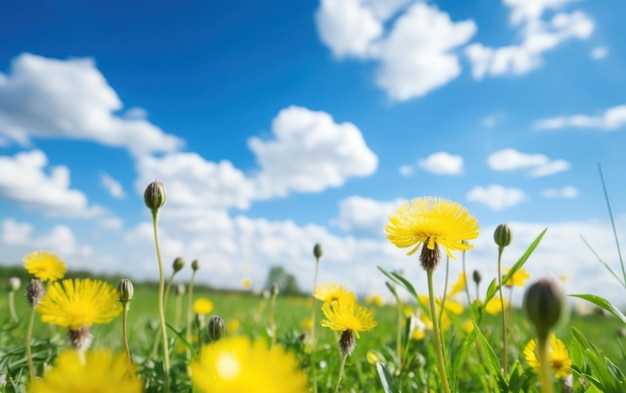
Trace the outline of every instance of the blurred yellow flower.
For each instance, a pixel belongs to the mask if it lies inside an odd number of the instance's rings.
[[[24,266],[28,272],[43,281],[55,281],[64,277],[66,270],[65,263],[56,255],[50,252],[44,251],[35,251],[30,253],[23,258]]]
[[[349,330],[355,333],[360,338],[359,331],[368,331],[374,328],[377,324],[374,319],[372,313],[359,305],[354,301],[347,301],[339,300],[325,303],[322,308],[323,313],[327,319],[321,321],[321,325],[335,331],[344,331]]]
[[[499,297],[494,296],[485,306],[484,310],[488,313],[494,315],[498,314],[502,312],[502,307],[501,302]],[[503,298],[504,308],[508,308],[508,300],[505,298]]]
[[[324,303],[338,300],[343,301],[356,301],[355,295],[344,287],[343,286],[339,286],[333,283],[328,284],[323,284],[317,287],[314,292],[313,296]]]
[[[377,306],[378,307],[382,307],[384,303],[380,295],[374,294],[375,295],[371,295],[365,298],[365,303],[368,304],[373,304]]]
[[[226,326],[226,331],[228,334],[232,334],[238,331],[240,327],[240,322],[236,319],[230,319]]]
[[[530,278],[530,276],[525,269],[521,268],[517,270],[505,284],[507,286],[514,286],[523,287],[526,280]],[[507,267],[503,267],[504,274],[508,273],[510,269]]]
[[[311,317],[309,317],[305,319],[302,324],[302,327],[307,330],[312,330],[313,326],[313,321]]]
[[[28,393],[57,393],[61,392],[84,393],[138,393],[143,391],[143,384],[129,373],[129,368],[125,354],[112,355],[108,350],[87,351],[82,358],[75,350],[68,350],[58,355],[53,366],[42,379],[35,380],[28,387]]]
[[[474,324],[472,320],[466,320],[464,324],[464,329],[466,333],[471,333],[474,329],[475,328]]]
[[[246,337],[239,337],[224,338],[201,348],[199,358],[191,363],[192,381],[201,393],[238,393],[245,392],[268,393],[308,393],[307,375],[299,369],[295,357],[277,345],[269,348],[264,340],[260,339],[252,342]]]
[[[443,247],[446,253],[451,259],[456,259],[450,251],[461,251],[473,248],[471,244],[462,241],[477,239],[479,226],[474,216],[470,215],[466,208],[455,202],[446,199],[435,197],[424,197],[405,202],[391,215],[385,229],[388,239],[395,245],[400,248],[412,247],[406,255],[413,255],[423,243],[428,249],[433,250],[438,246]]]
[[[441,329],[446,332],[451,326],[452,322],[449,315],[459,315],[463,313],[464,308],[463,304],[455,300],[447,298],[444,304],[443,309],[443,314],[441,317]],[[432,330],[432,320],[426,314],[422,314],[420,318],[425,325],[428,330]],[[437,308],[437,315],[442,314],[442,306],[441,308],[442,299],[438,297],[435,300]],[[428,295],[419,295],[420,302],[424,304],[428,304],[429,300]]]
[[[197,314],[201,314],[204,315],[208,314],[212,312],[214,307],[212,301],[206,298],[199,298],[193,302],[193,312]]]
[[[43,322],[59,325],[76,331],[85,326],[108,323],[121,313],[122,309],[116,289],[104,281],[93,280],[89,279],[67,279],[53,283],[48,289],[36,310],[40,313]]]
[[[551,369],[556,379],[563,379],[570,375],[572,371],[572,366],[570,357],[566,348],[562,341],[558,339],[554,333],[550,335],[549,342],[549,361]],[[537,351],[536,339],[532,339],[525,347],[523,352],[529,366],[538,371],[540,367],[536,351]]]
[[[242,287],[245,289],[249,289],[251,285],[251,280],[248,278],[244,278],[242,281]]]
[[[453,285],[448,294],[448,297],[453,297],[462,291],[464,291],[466,286],[466,278],[465,274],[461,272],[458,277],[457,281]]]

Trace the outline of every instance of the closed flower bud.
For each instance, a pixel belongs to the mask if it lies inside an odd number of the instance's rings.
[[[78,330],[68,330],[67,336],[70,346],[79,352],[79,353],[84,352],[88,349],[91,344],[93,340],[93,336],[88,327],[84,325]]]
[[[46,291],[41,280],[37,278],[31,278],[31,279],[26,291],[26,299],[30,306],[35,307],[39,304],[45,295]]]
[[[164,186],[160,181],[154,181],[148,185],[144,193],[144,201],[147,207],[153,212],[157,211],[166,204],[166,190]]]
[[[354,336],[354,332],[349,329],[343,331],[338,342],[339,349],[340,353],[344,356],[348,356],[352,354],[352,353],[356,347],[356,340]]]
[[[119,294],[119,300],[123,305],[133,300],[134,288],[132,282],[128,279],[123,278],[120,282],[117,288],[118,296]]]
[[[496,244],[501,248],[507,247],[511,242],[512,237],[510,227],[506,224],[499,224],[494,233],[494,239]]]
[[[316,243],[318,244],[315,244],[313,250],[313,254],[317,260],[318,259],[321,258],[321,257],[323,253],[322,247],[320,243]]]
[[[21,285],[21,281],[19,277],[10,277],[8,281],[8,287],[9,291],[13,292],[19,290],[19,289]]]
[[[199,270],[200,266],[199,260],[195,259],[192,261],[191,267],[192,265],[192,269],[195,273],[195,271]]]
[[[173,267],[174,273],[179,272],[184,267],[185,263],[185,261],[183,257],[177,257],[173,262]]]
[[[215,315],[210,318],[208,325],[208,336],[210,343],[218,340],[224,336],[225,328],[224,320],[220,317]]]
[[[564,314],[565,304],[563,293],[554,281],[547,279],[540,279],[528,288],[525,294],[524,301],[524,307],[530,320],[535,327],[538,336],[541,341],[547,339],[549,333],[556,325]]]
[[[477,285],[481,283],[482,277],[479,271],[478,270],[474,270],[473,273],[473,280]]]

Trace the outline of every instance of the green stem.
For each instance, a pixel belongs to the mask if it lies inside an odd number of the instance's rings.
[[[394,295],[396,299],[398,314],[397,342],[396,348],[398,359],[399,369],[403,368],[402,344],[402,324],[404,317],[402,308],[402,304],[399,297],[394,291]]]
[[[316,325],[317,303],[317,298],[313,296],[312,318],[311,339],[311,348],[310,365],[311,377],[313,385],[312,393],[317,393],[318,391],[317,381],[316,374],[316,368],[315,357],[317,341],[316,334]],[[320,258],[316,257],[314,280],[313,295],[314,295],[317,285],[319,265],[319,259]]]
[[[169,357],[169,352],[165,317],[164,306],[164,288],[165,284],[163,267],[158,234],[158,210],[152,210],[154,237],[159,270],[159,280],[158,303],[160,322],[160,326],[163,345],[163,356],[164,378],[164,391],[168,393],[170,389],[169,382],[170,384],[169,377],[170,368]]]
[[[436,308],[433,281],[433,270],[427,270],[428,284],[429,296],[431,312],[431,319],[433,323],[433,330],[438,361],[438,366],[443,386],[443,391],[446,393],[450,393],[446,372],[443,354],[443,349],[441,341],[441,335]]]
[[[134,379],[136,377],[131,356],[128,342],[127,325],[127,315],[129,308],[129,303],[123,303],[122,325],[124,345],[128,363],[130,373]]]
[[[191,333],[193,317],[193,290],[195,279],[196,271],[194,270],[190,279],[189,285],[188,296],[188,302],[186,320],[186,338],[187,342],[191,342]],[[188,347],[186,350],[187,359],[191,359],[191,352]],[[190,367],[188,367],[189,376],[191,371]]]
[[[277,328],[275,320],[275,305],[278,292],[279,291],[276,291],[272,290],[272,295],[270,305],[269,316],[269,320],[271,332],[272,337],[271,344],[272,347],[276,345],[277,337],[276,338],[277,332]]]
[[[35,315],[35,306],[33,306],[31,312],[29,323],[27,330],[26,339],[26,351],[27,359],[30,375],[30,381],[34,381],[36,377],[35,371],[32,358],[31,342],[33,325],[34,325]]]
[[[16,323],[20,322],[19,321],[18,315],[17,315],[14,302],[14,297],[15,291],[11,290],[8,295],[8,300],[10,313],[12,320]]]
[[[174,277],[176,273],[176,271],[174,271],[171,275],[168,280],[165,288],[164,301],[164,309],[166,313],[168,306],[168,300],[172,285]]]
[[[175,325],[177,329],[180,329],[181,321],[181,317],[182,303],[183,295],[177,294],[176,299],[175,320]]]
[[[447,292],[449,277],[449,257],[446,257],[446,267],[445,280],[443,296],[441,302],[441,311],[439,315],[439,325],[442,326],[442,320],[445,310],[445,304],[447,296]]]
[[[551,377],[551,373],[549,361],[549,346],[548,342],[547,337],[541,338],[541,336],[538,340],[538,351],[540,367],[540,375],[541,387],[542,393],[553,393],[553,386]]]
[[[465,249],[462,253],[462,263],[463,273],[465,282],[465,286],[464,288],[466,293],[468,304],[468,308],[471,304],[471,301],[468,283],[468,280],[466,268],[466,253]]]
[[[336,393],[339,391],[339,387],[342,379],[343,378],[344,370],[345,365],[348,354],[346,353],[341,355],[339,367],[339,371],[337,381],[334,388],[334,393]]]
[[[504,247],[499,247],[498,258],[498,278],[499,292],[501,307],[502,334],[503,346],[503,356],[502,354],[503,362],[502,360],[504,374],[508,373],[507,372],[507,344],[506,321],[506,311],[504,305],[504,300],[502,286],[502,279],[501,264],[502,254]]]

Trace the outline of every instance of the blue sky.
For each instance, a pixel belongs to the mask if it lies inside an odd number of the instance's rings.
[[[180,256],[203,263],[200,279],[215,286],[238,288],[243,278],[251,278],[254,287],[263,286],[269,266],[280,264],[296,274],[303,289],[312,288],[312,245],[319,241],[324,247],[320,281],[337,281],[363,294],[385,293],[384,279],[375,266],[402,270],[420,289],[426,281],[417,261],[387,243],[383,230],[387,216],[401,200],[433,194],[463,203],[479,220],[482,234],[467,257],[469,270],[480,269],[485,277],[495,277],[496,251],[491,241],[494,227],[508,221],[514,232],[514,244],[505,254],[505,264],[512,265],[543,228],[549,228],[541,245],[526,266],[533,277],[569,275],[566,292],[591,292],[619,301],[623,288],[601,267],[579,237],[583,235],[612,267],[620,268],[597,169],[601,163],[612,199],[619,238],[626,239],[623,170],[626,165],[626,51],[623,41],[626,31],[619,16],[626,12],[626,3],[561,0],[482,0],[473,2],[392,0],[240,1],[218,4],[200,1],[171,4],[138,1],[92,4],[70,1],[36,4],[13,2],[0,12],[0,219],[1,260],[12,265],[34,248],[58,252],[70,267],[124,273],[136,278],[157,277],[148,213],[141,196],[146,185],[156,178],[166,183],[169,201],[161,216],[162,240],[166,262]],[[456,275],[461,265],[454,262],[450,270]],[[441,289],[444,272],[436,275]]]

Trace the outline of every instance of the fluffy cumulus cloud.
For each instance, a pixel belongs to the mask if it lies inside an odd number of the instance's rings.
[[[512,207],[520,203],[527,198],[522,190],[515,188],[507,188],[500,185],[495,185],[493,184],[486,187],[478,186],[471,189],[466,195],[466,200],[476,202],[486,205],[489,208],[497,211]]]
[[[454,22],[447,13],[421,2],[397,0],[386,2],[378,0],[322,0],[316,15],[317,28],[321,39],[338,58],[353,57],[364,60],[372,60],[377,63],[376,80],[377,85],[384,89],[391,99],[401,101],[421,96],[454,80],[461,73],[457,49],[469,41],[476,31],[476,24],[470,20]]]
[[[104,211],[101,207],[89,204],[88,199],[85,194],[80,191],[70,188],[70,170],[64,166],[55,166],[48,168],[48,160],[46,154],[39,150],[19,152],[12,157],[0,156],[0,196],[15,202],[24,207],[37,209],[51,216],[75,217],[86,218],[102,215]]]
[[[113,198],[120,199],[125,198],[126,194],[121,184],[115,179],[108,174],[104,172],[100,174],[100,182],[103,187],[108,191]]]
[[[570,169],[570,163],[562,159],[553,160],[542,154],[530,154],[522,153],[514,149],[509,148],[492,153],[488,158],[488,164],[491,169],[498,171],[507,171],[523,169],[528,169],[531,177],[542,177],[558,173]]]
[[[340,201],[339,206],[339,212],[336,223],[343,231],[352,231],[360,233],[368,233],[380,235],[384,232],[384,227],[388,221],[388,217],[401,202],[401,200],[386,202],[377,201],[373,199],[360,196],[351,196]]]
[[[348,177],[370,176],[377,169],[378,159],[375,153],[369,149],[360,130],[350,122],[336,123],[330,114],[322,111],[313,111],[303,107],[291,106],[280,111],[272,122],[272,137],[268,139],[253,137],[248,140],[248,145],[256,157],[261,170],[254,179],[260,196],[265,197],[277,195],[285,195],[291,190],[301,192],[318,192],[330,187],[342,186]]]
[[[446,152],[437,152],[424,159],[420,159],[418,163],[421,168],[429,172],[436,174],[457,175],[463,172],[463,158],[460,156],[450,154]]]
[[[137,155],[158,151],[174,151],[182,144],[180,139],[172,135],[166,134],[156,126],[140,117],[132,116],[123,118],[114,114],[123,108],[122,102],[91,59],[79,59],[59,60],[28,54],[22,54],[13,60],[10,72],[6,75],[0,74],[0,139],[17,143],[21,145],[28,145],[32,137],[77,139],[92,141],[106,145],[125,148]]]
[[[503,0],[504,5],[510,9],[509,23],[513,28],[517,28],[519,32],[520,42],[510,45],[497,48],[488,47],[480,43],[474,43],[466,48],[466,52],[472,64],[472,73],[477,80],[486,76],[517,75],[525,74],[542,65],[544,53],[557,47],[568,40],[575,39],[583,40],[588,38],[594,30],[594,24],[588,15],[581,11],[564,12],[560,10],[576,0]]]
[[[567,116],[561,116],[543,119],[536,122],[534,126],[536,129],[547,130],[553,130],[567,128],[575,128],[598,129],[610,131],[618,130],[626,125],[626,105],[620,105],[608,109],[601,115],[587,115],[579,114]]]

